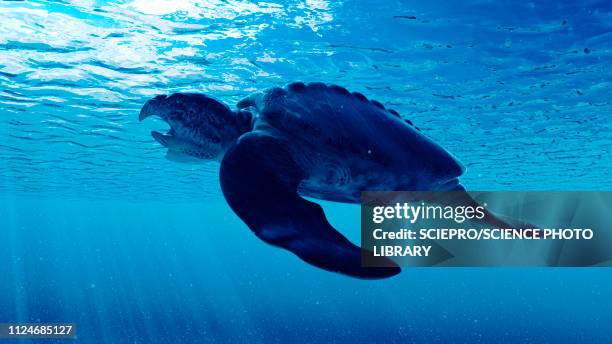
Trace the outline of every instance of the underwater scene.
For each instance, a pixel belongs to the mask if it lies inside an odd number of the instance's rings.
[[[174,133],[167,121],[154,115],[141,122],[141,109],[153,97],[179,92],[205,94],[234,109],[246,96],[293,82],[320,82],[358,92],[396,112],[426,136],[448,151],[466,168],[459,181],[469,191],[612,191],[612,1],[340,1],[322,0],[254,1],[228,0],[87,0],[17,1],[0,1],[0,323],[74,323],[77,339],[34,339],[18,341],[27,343],[612,343],[612,269],[598,268],[404,268],[400,275],[378,280],[363,280],[315,268],[288,251],[266,244],[256,236],[227,203],[220,182],[220,162],[214,159],[178,161],[168,152],[168,138],[153,137],[152,131]],[[333,227],[359,246],[360,205],[316,199]],[[235,162],[245,176],[256,175],[262,164],[247,151]],[[316,125],[295,128],[286,135],[289,141],[314,129]],[[248,201],[240,206],[255,210],[263,205]],[[249,193],[252,186],[244,179],[240,192]],[[353,118],[346,115],[344,128]],[[289,174],[285,165],[276,168]]]

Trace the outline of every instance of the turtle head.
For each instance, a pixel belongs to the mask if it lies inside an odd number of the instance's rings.
[[[197,159],[214,160],[222,158],[226,150],[244,133],[251,130],[251,113],[241,110],[233,111],[226,105],[212,98],[202,94],[188,93],[176,93],[169,96],[159,95],[147,101],[140,111],[139,117],[140,121],[151,116],[157,116],[166,122],[171,128],[164,134],[156,131],[152,131],[153,138],[168,149],[168,158],[174,160],[185,161]]]

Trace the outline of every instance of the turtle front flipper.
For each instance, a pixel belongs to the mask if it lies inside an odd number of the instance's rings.
[[[221,186],[225,197],[230,206],[258,237],[269,244],[289,250],[306,262],[320,268],[356,277],[369,279],[390,277],[400,272],[400,268],[389,260],[389,267],[376,267],[370,268],[361,266],[361,249],[352,243],[330,225],[319,205],[304,199],[298,195],[297,188],[303,177],[301,169],[296,165],[287,149],[287,143],[275,137],[253,132],[242,136],[235,146],[231,147],[224,157],[221,166],[220,176]]]

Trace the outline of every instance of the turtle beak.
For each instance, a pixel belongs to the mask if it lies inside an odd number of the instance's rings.
[[[152,131],[151,134],[152,136],[158,143],[167,148],[169,148],[170,142],[173,138],[173,136],[168,134],[163,134],[159,132],[155,131]]]
[[[142,108],[140,112],[138,118],[140,122],[147,118],[153,116],[158,116],[163,120],[167,122],[166,108],[165,103],[168,97],[164,95],[159,95],[147,101]],[[163,146],[169,148],[173,143],[174,137],[172,134],[173,131],[172,128],[165,134],[161,133],[157,131],[152,131],[151,134],[154,139]]]
[[[138,118],[140,122],[147,118],[151,116],[156,115],[163,118],[162,114],[159,111],[162,104],[167,97],[166,95],[159,95],[151,99],[145,103],[140,112]]]

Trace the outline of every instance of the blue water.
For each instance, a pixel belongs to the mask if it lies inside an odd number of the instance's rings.
[[[385,281],[360,281],[314,269],[288,253],[260,243],[225,204],[218,186],[218,163],[187,165],[164,160],[164,149],[149,136],[150,130],[164,128],[162,121],[137,122],[137,114],[144,101],[157,94],[181,91],[202,92],[233,104],[251,92],[295,80],[331,82],[358,91],[398,111],[454,154],[469,168],[461,182],[470,190],[612,190],[612,7],[608,1],[368,1],[344,2],[320,0],[251,2],[234,0],[186,1],[56,1],[0,1],[0,322],[76,322],[79,343],[374,342],[419,343],[612,342],[612,274],[606,269],[414,269]],[[330,221],[353,241],[359,242],[359,207],[351,205],[323,203]]]

